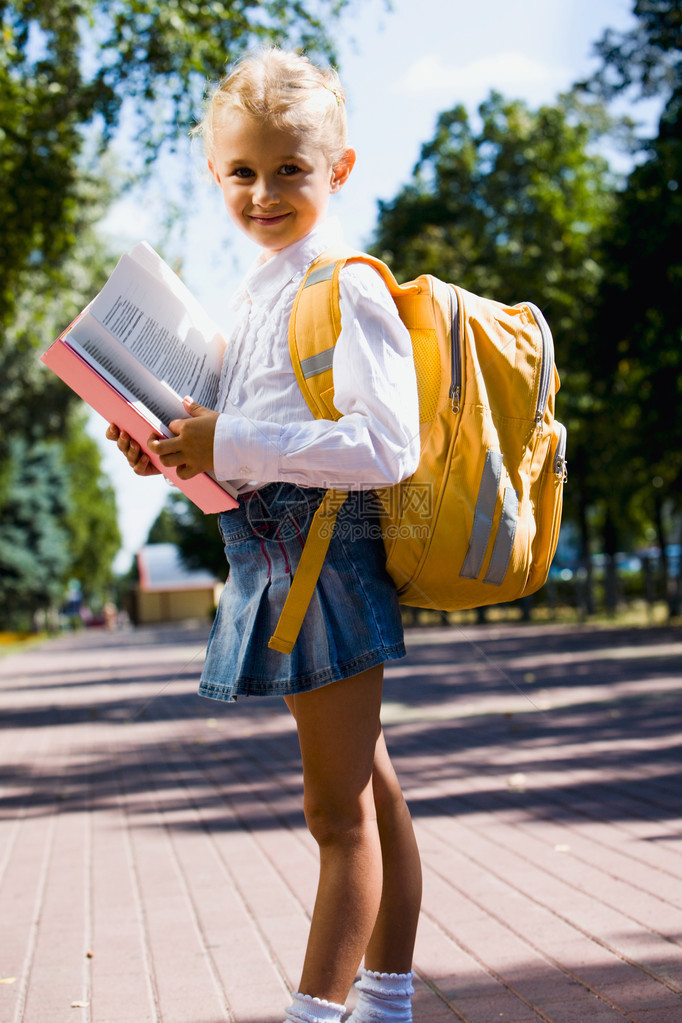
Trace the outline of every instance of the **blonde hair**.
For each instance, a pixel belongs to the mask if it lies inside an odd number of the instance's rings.
[[[313,145],[320,148],[333,166],[340,160],[347,147],[347,127],[345,97],[336,71],[332,68],[321,69],[306,57],[274,47],[244,56],[218,84],[209,96],[201,122],[191,132],[201,136],[207,157],[210,161],[215,153],[216,136],[223,118],[232,111],[245,113],[266,124],[272,125],[281,130],[305,133]]]

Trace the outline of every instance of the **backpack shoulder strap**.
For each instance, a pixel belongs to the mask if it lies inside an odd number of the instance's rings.
[[[399,285],[389,268],[380,260],[351,248],[342,247],[325,251],[314,261],[304,277],[295,300],[289,324],[289,346],[292,365],[304,398],[315,417],[336,420],[341,415],[333,404],[333,384],[332,369],[334,350],[341,328],[339,297],[339,278],[342,268],[351,263],[361,262],[372,266],[380,275],[394,298],[417,291],[417,285]]]
[[[413,285],[399,286],[392,273],[381,261],[351,249],[344,248],[326,251],[312,263],[298,291],[290,319],[289,342],[292,364],[306,402],[316,418],[338,420],[341,415],[333,404],[333,388],[332,367],[334,350],[341,328],[339,297],[339,276],[343,266],[353,262],[363,262],[373,266],[385,281],[393,296],[420,290]],[[275,631],[269,642],[269,647],[285,654],[291,654],[319,576],[329,544],[338,512],[347,497],[346,492],[330,489],[326,493],[314,517]]]

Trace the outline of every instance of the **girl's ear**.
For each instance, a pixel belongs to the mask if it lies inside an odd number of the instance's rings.
[[[341,189],[347,180],[355,164],[356,158],[355,150],[351,148],[345,150],[341,158],[332,168],[330,191],[337,192]]]
[[[209,170],[216,183],[220,186],[221,182],[220,180],[220,176],[216,170],[214,165],[209,158],[207,162]]]

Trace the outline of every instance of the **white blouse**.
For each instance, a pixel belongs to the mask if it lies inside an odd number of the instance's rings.
[[[235,299],[239,315],[225,352],[217,408],[219,412],[214,442],[214,466],[217,479],[229,480],[242,491],[274,481],[343,489],[370,489],[398,482],[415,472],[420,452],[417,388],[410,338],[384,282],[369,265],[345,266],[340,276],[340,305],[342,328],[333,357],[334,403],[343,416],[336,422],[315,419],[306,404],[293,371],[288,346],[288,323],[299,286],[309,265],[322,251],[343,241],[337,221],[331,219],[316,227],[307,237],[251,269]]]

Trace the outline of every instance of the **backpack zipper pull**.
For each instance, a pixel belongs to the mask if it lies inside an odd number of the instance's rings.
[[[460,407],[461,390],[459,385],[453,385],[450,387],[449,396],[451,403],[452,412],[455,414],[459,413]]]
[[[458,414],[460,410],[461,394],[461,355],[458,294],[451,284],[448,294],[450,318],[451,373],[451,383],[449,394],[453,414]]]

